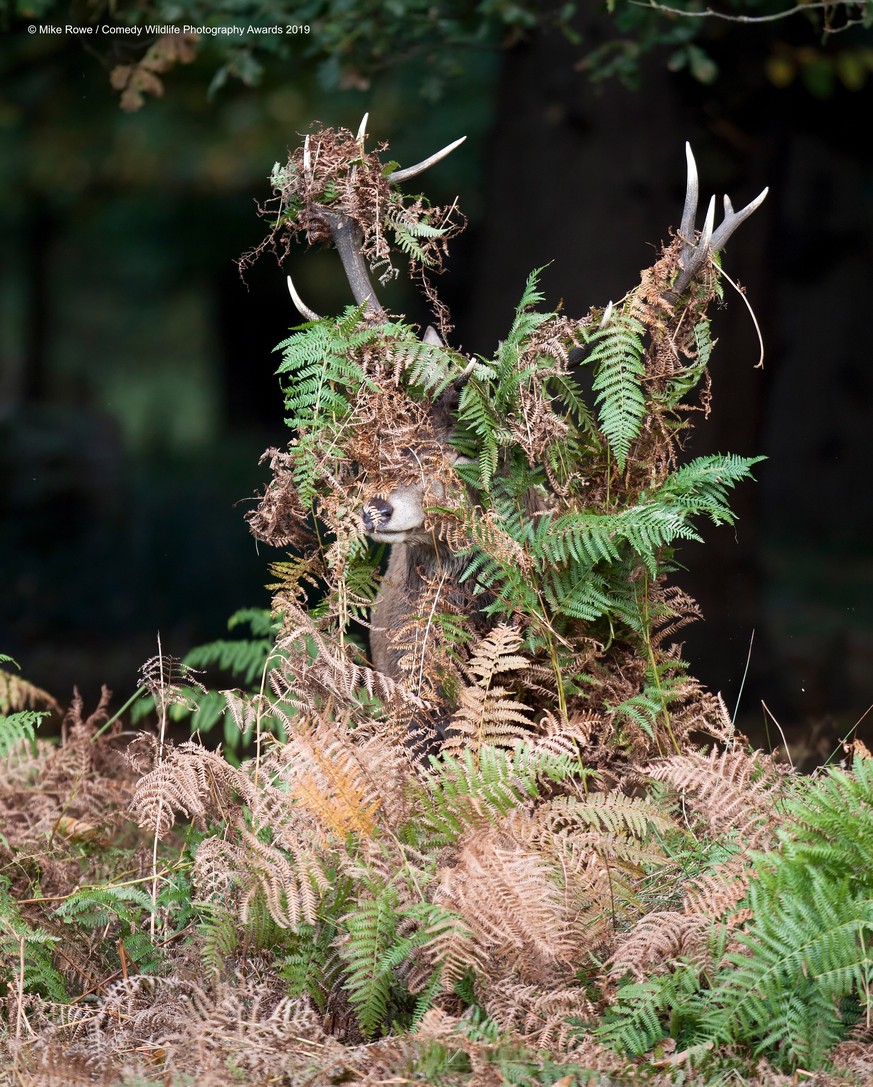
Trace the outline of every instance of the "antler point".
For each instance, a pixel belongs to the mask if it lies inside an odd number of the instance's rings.
[[[290,274],[288,274],[286,278],[289,292],[293,303],[300,314],[309,321],[316,321],[320,320],[320,315],[306,306],[297,292]]]
[[[395,171],[388,176],[387,180],[392,184],[415,176],[446,157],[466,140],[467,136],[462,136],[424,160],[412,166]]]

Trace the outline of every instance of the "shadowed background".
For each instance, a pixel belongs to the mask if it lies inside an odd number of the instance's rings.
[[[407,166],[463,133],[468,141],[421,182],[435,204],[458,198],[470,221],[438,286],[455,319],[454,347],[489,355],[504,335],[530,269],[541,265],[547,301],[576,315],[624,294],[681,216],[685,138],[696,150],[703,194],[728,192],[739,206],[770,184],[770,198],[728,246],[725,269],[746,286],[767,346],[761,371],[753,322],[731,289],[715,322],[714,415],[700,423],[688,453],[728,451],[769,457],[736,496],[737,527],[706,530],[707,543],[684,549],[679,583],[700,601],[707,621],[686,632],[685,653],[693,672],[735,705],[752,648],[739,711],[742,726],[763,736],[762,699],[790,737],[826,751],[873,703],[873,500],[868,482],[873,380],[866,344],[873,271],[873,150],[867,131],[873,88],[873,38],[860,27],[826,39],[806,20],[751,26],[668,22],[648,53],[645,24],[596,13],[586,4],[559,29],[524,5],[496,4],[497,18],[453,4],[396,4],[396,23],[379,21],[365,2],[347,24],[328,2],[279,11],[275,22],[312,18],[306,39],[249,38],[235,50],[205,38],[192,63],[157,71],[164,93],[125,113],[109,79],[121,66],[142,63],[152,42],[27,33],[26,23],[69,22],[75,4],[19,4],[0,38],[0,367],[0,650],[15,656],[27,678],[65,699],[75,683],[92,703],[102,681],[126,699],[160,632],[164,650],[176,655],[225,633],[228,615],[243,606],[268,606],[268,562],[280,555],[259,552],[242,519],[250,496],[268,477],[257,461],[265,447],[287,441],[272,349],[298,320],[283,286],[287,269],[318,312],[336,312],[350,300],[335,253],[296,253],[283,271],[266,256],[241,280],[234,262],[267,231],[255,204],[269,197],[268,173],[313,121],[353,128],[369,110],[369,146],[387,138],[392,158]],[[398,282],[384,292],[389,308],[424,323],[424,302]],[[637,83],[591,79],[612,66]]]

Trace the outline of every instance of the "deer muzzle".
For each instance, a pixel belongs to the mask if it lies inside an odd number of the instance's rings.
[[[386,497],[378,495],[367,501],[361,512],[361,520],[365,533],[378,542],[394,543],[406,541],[410,537],[422,531],[425,525],[425,514],[422,489],[420,485],[407,485],[397,487]]]

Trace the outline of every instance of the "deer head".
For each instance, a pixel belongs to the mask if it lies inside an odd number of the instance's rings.
[[[408,449],[409,475],[421,477],[415,482],[401,484],[385,494],[375,493],[367,497],[361,511],[361,522],[364,532],[375,541],[394,545],[405,544],[437,547],[437,539],[427,520],[427,508],[437,504],[446,497],[446,484],[438,479],[430,479],[414,448]],[[322,207],[317,209],[323,218],[342,263],[354,300],[375,318],[385,314],[372,283],[361,249],[361,228],[353,219],[342,212]],[[426,439],[441,446],[449,463],[454,464],[463,461],[449,444],[453,428],[453,414],[464,376],[434,399],[430,408],[430,432]],[[412,167],[394,171],[387,178],[392,184],[412,178],[443,159],[467,138],[462,137]],[[304,303],[289,274],[286,283],[296,308],[307,320],[319,320],[319,315]],[[427,327],[421,342],[441,348],[444,343],[433,327]],[[368,115],[364,115],[356,139],[363,145]],[[309,137],[304,144],[304,172],[309,167]]]

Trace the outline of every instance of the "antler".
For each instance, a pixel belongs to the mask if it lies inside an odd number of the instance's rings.
[[[394,171],[388,175],[388,180],[393,184],[417,175],[443,159],[466,140],[466,136],[462,136],[431,156],[412,166]]]
[[[721,250],[735,231],[763,202],[769,191],[766,187],[756,198],[736,213],[728,196],[724,196],[725,217],[720,226],[713,231],[715,212],[715,196],[710,199],[703,228],[698,238],[694,241],[699,189],[697,167],[690,145],[686,141],[687,177],[686,195],[679,235],[684,243],[680,256],[681,271],[673,286],[674,294],[681,294],[713,254]]]
[[[319,206],[317,210],[327,223],[333,243],[338,253],[355,301],[359,305],[365,305],[368,311],[379,312],[382,308],[369,277],[367,265],[362,252],[362,234],[359,224],[345,213]],[[445,158],[465,140],[465,135],[413,166],[392,172],[387,178],[391,185],[415,176]],[[303,303],[289,275],[287,276],[288,288],[295,306],[307,320],[319,320],[318,314]],[[363,153],[363,147],[369,114],[365,114],[359,127],[356,137]],[[303,164],[305,174],[310,170],[309,141],[307,136],[304,145]]]

